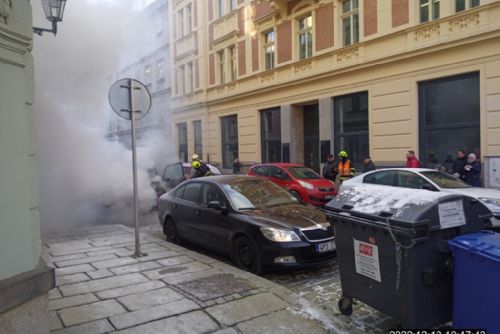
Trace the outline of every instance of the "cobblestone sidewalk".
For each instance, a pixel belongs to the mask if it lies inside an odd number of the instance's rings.
[[[97,334],[114,332],[121,333],[224,333],[347,333],[335,318],[313,305],[309,304],[286,288],[217,260],[167,242],[162,239],[147,233],[141,233],[142,251],[148,255],[135,259],[131,257],[134,249],[134,234],[131,228],[119,225],[106,225],[78,231],[69,235],[52,235],[45,238],[44,251],[44,260],[56,269],[56,288],[50,291],[49,302],[52,333],[64,334],[73,333]]]

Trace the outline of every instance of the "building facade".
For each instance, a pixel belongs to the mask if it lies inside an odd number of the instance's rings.
[[[450,165],[458,149],[477,153],[484,161],[500,155],[500,0],[393,0],[389,1],[371,0],[178,0],[173,2],[174,29],[179,20],[177,14],[188,6],[195,9],[190,34],[173,29],[171,36],[174,53],[173,76],[172,122],[179,152],[184,149],[187,156],[195,151],[195,122],[201,121],[202,151],[204,156],[228,169],[236,155],[244,164],[273,161],[288,161],[301,163],[318,170],[328,153],[346,149],[357,166],[367,154],[380,166],[400,166],[404,164],[406,151],[414,150],[426,166]],[[194,79],[187,79],[183,67],[191,61],[194,65]],[[195,80],[193,91],[184,87],[186,81]]]
[[[144,136],[153,132],[163,133],[170,130],[169,103],[171,93],[170,62],[170,56],[168,34],[168,26],[169,8],[167,0],[156,0],[143,9],[139,21],[128,25],[129,29],[145,31],[145,36],[138,36],[144,39],[134,46],[140,50],[139,56],[128,61],[126,65],[115,74],[108,77],[110,84],[122,78],[133,78],[144,84],[148,89],[151,95],[151,110],[147,115],[136,122],[136,134],[139,146]],[[131,148],[131,134],[130,121],[113,116],[109,123],[108,132],[110,136],[118,136],[124,145]]]
[[[54,269],[46,267],[40,259],[42,247],[39,218],[39,199],[36,154],[35,117],[33,106],[34,96],[34,83],[33,60],[31,52],[33,36],[32,27],[32,12],[29,0],[18,0],[14,1],[0,0],[0,154],[1,158],[0,169],[0,333],[49,333],[48,291],[55,286]]]

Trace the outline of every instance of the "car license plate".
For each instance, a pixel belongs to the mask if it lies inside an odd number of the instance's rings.
[[[333,199],[334,197],[334,195],[325,195],[324,198],[327,199]]]
[[[330,242],[321,243],[316,245],[316,250],[319,254],[320,253],[336,250],[336,246],[335,241],[328,241]]]

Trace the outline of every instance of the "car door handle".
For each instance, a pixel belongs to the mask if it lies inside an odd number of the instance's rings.
[[[175,208],[178,206],[175,204],[171,204],[171,208]]]
[[[195,210],[195,214],[199,216],[201,215],[201,211],[197,210]]]

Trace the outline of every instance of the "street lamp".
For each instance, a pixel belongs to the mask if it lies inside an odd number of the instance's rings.
[[[57,22],[61,22],[63,18],[64,9],[65,9],[66,0],[41,0],[44,12],[46,17],[52,24],[52,29],[47,29],[43,28],[33,27],[33,32],[41,36],[44,31],[53,33],[55,36],[57,33]]]

